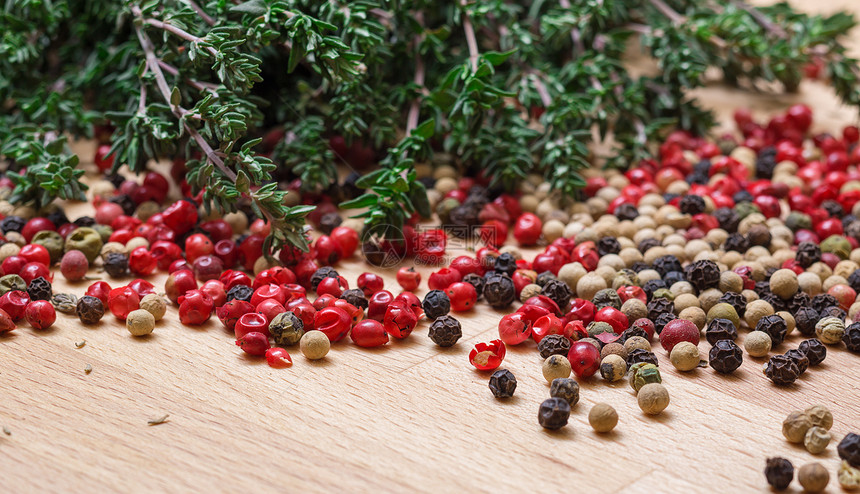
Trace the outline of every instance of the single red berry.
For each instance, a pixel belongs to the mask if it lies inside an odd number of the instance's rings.
[[[112,314],[119,319],[125,320],[129,313],[140,308],[140,298],[137,293],[131,288],[126,286],[111,290],[108,297],[108,307]]]
[[[282,285],[286,298],[287,302],[297,299],[306,298],[307,294],[305,288],[300,285],[292,283],[293,284],[286,284]]]
[[[418,289],[421,281],[421,275],[419,272],[415,271],[413,267],[403,267],[398,270],[396,277],[398,283],[405,291],[414,291]]]
[[[165,225],[179,235],[187,232],[192,229],[197,222],[198,218],[198,214],[197,207],[190,202],[185,200],[180,200],[168,207],[162,214]]]
[[[177,303],[180,297],[184,295],[187,291],[197,289],[198,285],[193,273],[189,270],[181,270],[170,274],[165,283],[165,291],[168,297],[172,302]]]
[[[415,317],[419,319],[424,315],[423,306],[421,301],[415,294],[411,292],[406,291],[401,293],[395,297],[394,301],[403,301],[413,312],[417,316]]]
[[[401,300],[401,301],[392,302],[386,309],[383,322],[385,332],[396,338],[401,339],[405,338],[410,335],[417,323],[418,318],[413,310],[408,306],[406,302]]]
[[[50,302],[43,300],[38,300],[29,303],[25,310],[25,317],[27,321],[34,329],[41,330],[49,328],[56,321],[56,312],[53,306]]]
[[[314,324],[315,315],[317,311],[309,301],[300,299],[296,299],[289,304],[286,308],[302,320],[304,329],[305,331],[309,331],[315,329]]]
[[[105,202],[96,207],[95,218],[96,222],[103,225],[111,225],[118,218],[124,215],[124,210],[119,204],[110,202]]]
[[[340,298],[333,301],[330,305],[341,309],[347,312],[351,319],[353,326],[359,322],[364,319],[364,311],[363,309],[352,304],[343,299]]]
[[[371,319],[367,319],[359,322],[355,325],[350,333],[350,337],[355,344],[361,347],[369,348],[381,346],[389,342],[389,336],[385,331],[384,326],[381,322]]]
[[[590,343],[581,341],[578,341],[573,343],[569,351],[568,356],[573,371],[579,378],[586,378],[595,374],[600,366],[600,352],[595,346]]]
[[[372,273],[365,272],[358,276],[357,283],[357,287],[362,290],[367,298],[384,289],[384,279],[379,275]]]
[[[201,325],[209,319],[214,308],[214,304],[210,296],[199,290],[190,290],[180,297],[179,301],[180,305],[179,310],[180,321],[186,325]]]
[[[251,304],[255,306],[264,300],[269,299],[273,299],[282,304],[286,303],[286,295],[280,285],[274,284],[273,283],[268,285],[257,288],[254,292],[251,298]]]
[[[522,314],[523,318],[528,321],[530,325],[533,325],[539,318],[552,313],[544,307],[536,305],[524,304],[517,309],[516,313]]]
[[[469,362],[479,370],[492,370],[498,368],[506,355],[506,346],[502,341],[497,339],[486,343],[482,342],[475,345],[470,352],[469,357]]]
[[[557,316],[561,316],[562,313],[556,302],[544,295],[539,295],[528,298],[524,303],[524,305],[535,305],[540,306],[546,309],[551,313]]]
[[[498,330],[501,341],[507,345],[516,345],[525,341],[531,336],[532,330],[532,321],[526,319],[522,313],[514,313],[505,315],[499,322]]]
[[[564,322],[559,318],[553,314],[548,314],[539,318],[534,322],[531,335],[537,344],[545,337],[549,335],[554,335],[563,334],[564,328]]]
[[[380,290],[372,295],[368,301],[367,318],[379,321],[383,321],[387,308],[392,302],[394,298],[393,294],[386,290]]]
[[[296,282],[296,277],[294,273],[287,268],[280,266],[276,266],[262,271],[255,277],[252,286],[255,290],[265,285],[274,284],[280,285],[293,284]]]
[[[656,329],[654,322],[647,318],[638,318],[631,326],[635,328],[641,329],[647,333],[649,341],[655,335]]]
[[[223,263],[219,257],[212,255],[202,255],[195,259],[192,264],[192,270],[199,281],[218,280],[223,271]]]
[[[320,267],[314,259],[304,258],[296,264],[293,270],[296,275],[298,284],[299,284],[306,288],[311,288],[310,280],[313,275]]]
[[[321,235],[315,242],[313,248],[317,262],[323,265],[332,265],[338,262],[342,258],[342,254],[340,250],[340,246],[329,235]]]
[[[485,270],[478,259],[468,256],[463,255],[457,257],[452,260],[448,267],[451,270],[455,270],[462,278],[450,282],[452,283],[461,280],[464,275],[473,274],[483,275]]]
[[[211,297],[215,307],[219,307],[226,303],[227,296],[222,283],[218,280],[207,280],[199,289]]]
[[[217,244],[218,242],[231,239],[233,232],[232,228],[229,223],[222,219],[218,219],[205,222],[200,225],[200,229],[206,233],[213,243]]]
[[[233,331],[239,319],[244,315],[248,313],[254,312],[254,306],[246,301],[234,299],[224,304],[217,309],[216,313],[218,318],[227,329]]]
[[[245,334],[236,340],[236,345],[240,347],[244,352],[252,356],[259,357],[265,356],[267,351],[271,347],[268,338],[265,334],[257,332],[252,332]]]
[[[576,321],[570,321],[566,323],[563,330],[563,334],[569,339],[575,341],[588,337],[588,332],[585,326],[582,321],[574,320]]]
[[[72,250],[64,253],[60,266],[60,270],[63,276],[69,281],[78,281],[86,277],[89,267],[89,263],[86,256],[80,250]]]
[[[232,268],[238,262],[239,256],[239,251],[235,242],[230,239],[225,239],[217,242],[214,247],[214,255],[220,259],[225,267]]]
[[[182,251],[179,246],[172,242],[160,240],[152,243],[150,250],[151,255],[156,259],[158,269],[167,271],[172,263],[177,260],[182,258]]]
[[[237,338],[240,338],[246,334],[253,332],[259,332],[269,337],[269,329],[268,331],[269,320],[264,315],[257,312],[248,312],[239,317],[234,327],[234,333]]]
[[[283,348],[277,347],[273,347],[266,350],[265,356],[269,366],[275,368],[281,368],[290,367],[292,364],[291,355]]]
[[[132,273],[143,276],[153,274],[157,268],[157,261],[153,255],[149,251],[146,247],[141,246],[134,249],[129,256],[129,268]]]
[[[108,283],[103,281],[98,281],[89,286],[86,291],[84,295],[92,296],[99,299],[103,305],[107,305],[109,294],[112,289]]]
[[[493,219],[483,222],[479,230],[479,237],[486,246],[498,247],[503,246],[508,236],[508,225],[497,219]]]
[[[345,290],[350,289],[345,277],[339,276],[335,278],[325,277],[318,285],[316,291],[317,295],[319,296],[328,294],[334,296],[335,298],[340,297]]]
[[[47,265],[37,262],[29,262],[23,266],[18,274],[19,274],[24,281],[28,284],[38,277],[41,277],[52,282],[53,276]]]
[[[619,334],[621,333],[629,327],[628,317],[621,311],[611,306],[607,306],[599,310],[595,316],[595,321],[608,323],[613,328],[613,332]]]
[[[38,244],[27,244],[20,249],[18,256],[25,258],[29,262],[38,262],[48,266],[52,265],[50,255],[46,247]]]
[[[199,257],[212,254],[214,251],[214,243],[205,235],[197,233],[189,236],[185,242],[185,256],[188,262],[192,263]]]
[[[249,271],[253,270],[254,265],[259,258],[263,255],[262,248],[265,240],[265,236],[260,234],[253,234],[246,238],[239,246],[239,261],[244,269]]]
[[[255,311],[263,315],[270,322],[279,314],[287,311],[284,305],[273,299],[262,300],[255,308]]]
[[[422,262],[429,265],[435,265],[441,263],[445,256],[445,251],[447,244],[447,235],[442,229],[434,229],[422,233],[418,235],[415,246],[417,258]]]
[[[35,217],[27,222],[22,229],[21,233],[26,242],[30,242],[35,234],[41,231],[56,231],[56,227],[49,219],[42,217]]]
[[[322,331],[328,337],[331,342],[337,342],[344,338],[350,330],[352,324],[352,320],[349,314],[343,309],[336,307],[326,307],[317,311],[314,317],[314,329]]]
[[[541,236],[542,230],[542,222],[535,214],[529,213],[522,213],[517,219],[514,228],[514,236],[520,245],[527,246],[535,245]]]
[[[109,154],[111,148],[110,144],[102,144],[97,147],[94,157],[94,162],[101,172],[107,172],[113,166],[114,160],[114,156]]]
[[[252,286],[252,279],[244,272],[231,270],[225,270],[218,279],[224,284],[225,290],[229,290],[237,285],[241,285]]]
[[[666,324],[664,328],[659,335],[659,339],[662,347],[670,354],[675,345],[683,341],[686,341],[698,345],[700,337],[700,332],[696,324],[691,321],[683,319],[675,319]]]
[[[341,253],[342,259],[349,259],[355,252],[359,244],[359,233],[349,227],[339,226],[333,229],[330,236],[337,244]]]
[[[428,278],[428,286],[430,290],[444,290],[451,285],[462,280],[462,274],[457,269],[449,268],[443,268],[430,274]]]
[[[848,311],[849,307],[854,303],[857,297],[856,291],[848,285],[839,283],[828,289],[827,294],[831,295],[836,298],[840,306],[843,310]]]
[[[13,321],[17,321],[24,317],[25,310],[30,301],[29,295],[25,291],[13,290],[15,291],[10,291],[0,296],[0,308],[4,311],[11,317]]]
[[[21,270],[24,266],[30,262],[25,258],[21,256],[16,255],[12,255],[3,260],[0,264],[0,270],[6,275],[15,274],[19,274]]]
[[[4,334],[13,330],[16,329],[16,325],[10,315],[4,311],[5,310],[0,309],[0,335]]]
[[[475,288],[472,284],[464,282],[457,282],[450,285],[445,291],[451,302],[451,309],[456,312],[461,312],[471,310],[475,305],[477,301],[477,293]]]

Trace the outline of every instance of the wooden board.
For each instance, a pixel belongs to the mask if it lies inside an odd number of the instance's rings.
[[[181,326],[173,307],[150,338],[133,338],[110,314],[97,326],[84,327],[74,318],[61,314],[53,329],[38,333],[25,325],[0,340],[0,422],[12,435],[0,435],[3,492],[126,492],[179,491],[226,492],[413,491],[533,492],[548,489],[582,492],[697,492],[766,490],[762,469],[766,456],[785,455],[797,465],[820,460],[832,474],[830,492],[837,492],[835,443],[860,425],[860,360],[843,349],[830,349],[824,366],[811,370],[792,388],[775,388],[759,371],[764,359],[748,359],[733,377],[720,376],[708,368],[681,375],[672,368],[664,351],[654,342],[672,404],[662,416],[644,417],[626,380],[610,386],[597,377],[582,382],[582,401],[574,408],[569,426],[555,434],[540,429],[536,419],[538,404],[549,395],[533,343],[510,348],[504,366],[516,374],[520,385],[513,400],[496,401],[487,388],[488,374],[471,369],[466,356],[474,343],[496,338],[499,313],[482,304],[473,313],[461,316],[465,336],[453,349],[437,349],[427,337],[427,321],[422,321],[411,337],[376,350],[362,350],[347,342],[336,344],[326,360],[310,363],[295,348],[293,368],[273,370],[261,360],[245,357],[216,319],[199,328]],[[713,87],[698,93],[725,118],[734,107],[752,105],[760,116],[779,109],[791,101],[807,101],[816,111],[816,128],[833,130],[855,120],[853,111],[839,107],[829,90],[818,83],[807,83],[792,97],[768,97]],[[833,444],[817,458],[783,440],[779,426],[788,411],[823,402],[834,412]],[[587,425],[587,411],[596,402],[608,402],[620,412],[620,424],[612,434],[598,435]],[[354,259],[337,267],[350,282],[369,267]],[[806,3],[810,9],[860,8],[851,0]],[[69,286],[57,275],[55,290],[82,294],[87,284]],[[89,212],[87,205],[71,205],[68,213],[72,217]],[[168,423],[148,427],[147,420],[169,414]],[[386,272],[386,288],[396,290],[393,270]],[[780,350],[796,347],[801,338],[794,334]],[[151,280],[161,289],[165,277],[160,275]]]

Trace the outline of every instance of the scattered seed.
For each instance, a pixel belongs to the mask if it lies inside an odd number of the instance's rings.
[[[77,297],[72,294],[63,293],[53,294],[51,301],[57,311],[68,314],[74,314],[76,309]]]
[[[12,434],[11,430],[6,426],[5,425],[2,429],[4,434],[8,436],[11,436]]]
[[[84,340],[77,342],[75,342],[75,347],[78,349],[80,349],[84,347],[87,343],[85,339]]]
[[[91,365],[89,364],[87,364],[84,369],[85,374],[89,375],[92,371],[93,369]]]
[[[165,414],[165,415],[159,418],[147,420],[147,424],[151,426],[155,425],[159,425],[164,423],[168,421],[167,420],[169,416],[169,414]]]

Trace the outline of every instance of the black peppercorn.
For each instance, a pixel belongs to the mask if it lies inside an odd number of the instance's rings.
[[[798,367],[799,373],[801,376],[809,368],[810,362],[808,358],[804,352],[798,349],[792,349],[785,352],[785,356],[793,360]]]
[[[744,316],[747,302],[745,297],[741,294],[736,292],[726,292],[718,299],[718,303],[727,303],[733,307],[738,315],[741,319]]]
[[[774,314],[762,317],[758,322],[755,329],[767,333],[770,337],[774,346],[778,346],[783,342],[787,332],[787,325],[785,321],[781,316]]]
[[[745,253],[749,248],[750,245],[748,239],[740,233],[735,232],[729,235],[725,241],[722,248],[726,251],[733,251],[741,253]]]
[[[79,227],[91,227],[97,224],[94,218],[87,216],[82,216],[78,218],[72,222]]]
[[[478,299],[482,297],[485,283],[485,279],[481,276],[474,273],[470,273],[464,276],[462,281],[470,284],[474,286],[477,294]]]
[[[842,440],[837,447],[837,451],[840,458],[847,462],[854,468],[860,468],[860,435],[853,433],[848,433]]]
[[[837,201],[831,200],[826,200],[821,203],[821,208],[825,209],[831,217],[841,218],[844,214],[844,211],[842,207]]]
[[[516,291],[512,279],[506,275],[500,274],[496,274],[485,279],[483,291],[484,298],[490,306],[496,309],[503,309],[508,307],[513,301],[516,295]]]
[[[842,339],[848,350],[854,352],[860,352],[860,322],[855,322],[848,326],[846,329]]]
[[[692,215],[703,213],[705,210],[706,205],[704,200],[701,196],[695,195],[687,195],[682,197],[679,203],[679,208],[682,213]]]
[[[429,331],[429,336],[433,342],[442,347],[449,347],[454,345],[462,336],[462,331],[460,322],[456,319],[447,315],[439,316],[430,326]]]
[[[714,216],[717,220],[721,228],[729,233],[733,233],[737,231],[738,226],[740,222],[740,217],[732,208],[722,207],[724,208],[719,208],[714,212]]]
[[[860,292],[860,269],[858,269],[853,272],[849,276],[847,280],[852,289],[853,289],[857,292]]]
[[[810,366],[816,366],[820,364],[825,360],[827,352],[826,347],[821,341],[816,338],[812,338],[801,342],[798,347],[798,350],[804,353],[808,359]]]
[[[119,189],[126,179],[125,177],[121,175],[116,173],[111,173],[113,174],[105,175],[104,179],[108,181],[113,184],[116,189]]]
[[[132,216],[136,209],[137,205],[133,199],[129,195],[125,194],[118,194],[114,196],[109,198],[109,202],[115,203],[122,207],[123,211],[125,215]]]
[[[777,385],[789,385],[795,382],[800,374],[800,370],[795,361],[791,358],[784,355],[774,355],[768,361],[764,370],[765,375]]]
[[[639,336],[647,340],[651,340],[645,330],[638,326],[631,326],[622,332],[620,337],[619,342],[623,344],[625,342],[630,338],[635,336]]]
[[[20,233],[26,223],[25,219],[19,216],[10,215],[5,217],[0,223],[0,230],[5,234],[11,231],[18,232]]]
[[[835,306],[831,306],[826,308],[820,312],[820,318],[830,317],[834,317],[842,320],[846,319],[847,315],[846,311],[845,311],[839,307]]]
[[[320,282],[325,278],[335,278],[339,277],[339,273],[333,268],[329,266],[323,266],[316,270],[313,274],[310,279],[311,289],[315,292]]]
[[[570,340],[563,335],[552,334],[544,337],[537,345],[541,358],[545,359],[552,355],[561,355],[566,356],[570,350],[571,344]]]
[[[597,243],[598,254],[602,257],[609,254],[618,254],[621,250],[621,246],[618,240],[614,237],[610,237],[606,236],[599,239]]]
[[[559,308],[566,308],[568,305],[572,296],[572,293],[567,283],[560,280],[551,280],[543,287],[542,294],[545,295],[551,299],[557,304]]]
[[[776,158],[777,152],[776,148],[772,146],[768,146],[761,149],[757,156],[755,164],[755,173],[758,178],[771,179],[773,175],[777,162]]]
[[[643,254],[650,249],[661,245],[660,241],[654,238],[648,238],[643,240],[637,245],[637,249]]]
[[[794,468],[790,461],[783,458],[776,457],[772,458],[767,458],[766,465],[764,472],[768,483],[776,490],[785,490],[792,482],[794,475]]]
[[[38,300],[43,300],[50,301],[53,295],[51,283],[47,281],[44,277],[37,277],[31,281],[27,288],[27,292],[31,301]]]
[[[747,238],[751,246],[758,246],[769,247],[772,237],[768,227],[763,225],[753,225],[747,233]]]
[[[567,425],[571,409],[569,403],[565,400],[561,398],[549,398],[540,405],[538,417],[539,424],[546,429],[555,430],[559,429]]]
[[[724,340],[736,340],[738,336],[738,332],[733,322],[727,319],[719,318],[714,318],[708,325],[706,332],[706,339],[711,345],[715,345],[717,341]]]
[[[628,203],[624,203],[615,208],[614,214],[618,219],[622,221],[627,220],[632,220],[639,216],[638,209],[633,205]]]
[[[718,340],[709,351],[710,366],[720,373],[727,374],[732,373],[739,368],[743,361],[742,352],[739,346],[730,340]]]
[[[833,306],[838,306],[839,304],[838,300],[832,295],[826,293],[822,293],[815,296],[811,298],[810,304],[813,309],[820,313],[827,308]]]
[[[556,378],[551,382],[550,389],[550,396],[554,398],[559,398],[564,400],[572,407],[578,403],[580,396],[580,386],[573,378]]]
[[[656,356],[654,353],[644,349],[638,348],[628,352],[627,362],[629,367],[637,363],[649,363],[658,366],[658,361]]]
[[[673,255],[666,255],[656,258],[652,264],[652,266],[663,278],[668,273],[674,271],[682,271],[681,262]]]
[[[513,373],[506,369],[500,369],[493,373],[489,381],[489,387],[495,398],[509,398],[513,396],[517,386],[517,380]]]
[[[230,288],[227,292],[227,296],[226,301],[237,300],[243,301],[250,302],[254,290],[250,287],[246,285],[238,284]]]
[[[662,298],[656,298],[647,303],[648,314],[648,318],[654,321],[661,315],[667,313],[673,313],[674,309],[674,303],[668,299]]]
[[[100,321],[103,316],[105,311],[104,306],[100,299],[92,296],[83,296],[78,301],[76,305],[76,313],[83,324],[94,324]]]
[[[666,324],[678,318],[675,314],[671,312],[661,314],[653,321],[655,326],[655,332],[659,335],[663,330]]]
[[[46,218],[53,223],[56,228],[58,228],[70,222],[63,209],[58,208],[46,215]]]
[[[449,313],[451,308],[450,299],[444,291],[440,290],[432,290],[427,293],[422,303],[422,306],[425,314],[429,319],[434,320]]]
[[[822,253],[820,248],[817,244],[810,242],[801,242],[798,246],[795,258],[799,265],[805,269],[817,262],[821,261],[821,257]]]
[[[720,271],[719,267],[714,261],[708,260],[700,260],[690,263],[684,270],[687,280],[700,292],[708,289],[718,287],[720,279]]]
[[[670,287],[674,284],[678,282],[687,281],[686,276],[683,271],[672,271],[667,273],[662,277],[667,286]]]
[[[513,275],[517,268],[516,260],[511,254],[506,252],[507,253],[503,253],[496,257],[494,264],[494,270],[499,273],[503,273],[509,276]]]
[[[543,271],[545,272],[539,274],[536,279],[535,283],[542,288],[550,281],[554,280],[558,280],[557,276],[552,273],[553,272],[547,271]]]
[[[815,334],[815,326],[820,318],[818,311],[811,307],[800,307],[794,315],[796,324],[796,329],[802,334],[806,336],[810,336]]]
[[[342,221],[343,221],[341,217],[338,213],[333,212],[325,214],[320,218],[319,223],[317,227],[320,231],[326,235],[329,235],[333,230],[335,228],[341,225]]]
[[[638,262],[634,262],[631,266],[630,269],[636,273],[639,273],[645,270],[650,268],[648,264],[642,261],[636,261]]]
[[[352,305],[356,307],[364,310],[368,308],[369,303],[364,293],[361,289],[349,289],[342,292],[340,298],[346,301]]]
[[[122,253],[114,252],[109,254],[105,257],[103,266],[108,275],[114,278],[119,278],[124,276],[128,273],[129,265],[129,259],[127,255]]]
[[[775,311],[786,311],[787,307],[785,301],[771,291],[767,290],[760,294],[759,297],[762,300],[769,303]]]
[[[797,292],[787,301],[785,305],[787,311],[796,316],[796,315],[800,310],[801,308],[808,307],[811,303],[811,297],[807,293],[803,292]]]

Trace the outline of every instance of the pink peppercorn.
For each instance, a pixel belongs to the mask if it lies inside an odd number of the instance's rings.
[[[262,301],[255,307],[255,311],[261,314],[269,321],[270,321],[276,316],[286,311],[284,306],[276,300],[272,299],[267,299]]]
[[[215,307],[219,307],[226,303],[227,296],[222,283],[217,280],[208,280],[200,288],[200,290],[207,294],[213,299],[213,303]]]
[[[103,281],[98,281],[89,286],[84,295],[92,296],[99,299],[103,304],[107,306],[109,294],[112,289],[108,283]]]
[[[266,350],[265,356],[269,366],[275,368],[283,368],[291,366],[292,362],[290,354],[283,348],[277,347],[273,347]]]
[[[60,270],[62,275],[69,281],[78,281],[86,277],[89,267],[89,263],[85,255],[80,250],[71,250],[64,254],[60,264]]]
[[[119,319],[124,320],[127,318],[129,313],[140,308],[140,296],[131,288],[126,286],[111,290],[108,297],[108,307],[112,314]]]
[[[236,345],[238,346],[246,353],[253,356],[260,357],[265,356],[267,351],[271,347],[267,336],[258,332],[251,332],[242,336],[236,340]]]
[[[238,321],[243,315],[254,311],[254,307],[249,302],[235,299],[225,303],[219,307],[216,312],[219,319],[226,328],[233,331]]]
[[[251,312],[243,315],[239,318],[234,327],[234,333],[238,339],[251,332],[259,332],[269,337],[268,322],[268,318],[257,312]]]
[[[147,281],[139,278],[129,282],[128,287],[133,289],[138,295],[141,298],[149,294],[155,293],[154,285]]]
[[[1,309],[0,310],[0,335],[4,334],[13,330],[16,329],[15,323],[8,313]]]
[[[691,321],[683,319],[676,319],[667,323],[659,335],[659,339],[662,347],[670,354],[675,345],[681,342],[686,341],[695,345],[699,344],[700,332],[697,326]]]
[[[53,306],[50,302],[43,300],[37,300],[28,304],[25,310],[25,317],[28,322],[34,329],[43,330],[52,326],[56,319],[56,312]]]
[[[18,256],[25,258],[29,262],[38,262],[47,266],[51,264],[50,255],[46,247],[38,244],[28,244],[20,249]]]
[[[29,296],[26,292],[15,290],[6,293],[0,297],[0,308],[4,311],[11,317],[13,321],[17,321],[24,317],[25,310],[30,301]]]
[[[281,287],[277,284],[269,284],[255,289],[250,301],[252,305],[256,306],[264,300],[272,299],[282,304],[286,303],[286,295]]]
[[[573,371],[579,378],[586,378],[595,374],[599,368],[600,364],[600,352],[596,347],[590,343],[582,341],[578,341],[573,343],[569,351],[568,356]]]
[[[187,292],[179,300],[180,305],[179,310],[180,321],[186,325],[201,325],[209,319],[214,308],[214,304],[210,296],[199,290],[195,289]]]
[[[19,273],[22,279],[28,284],[38,277],[42,277],[49,281],[53,281],[53,276],[47,265],[37,262],[30,262],[23,266]]]
[[[355,325],[350,333],[350,337],[355,344],[361,347],[369,348],[381,346],[389,342],[389,337],[384,328],[383,324],[376,320],[368,319],[359,322]]]

